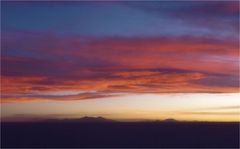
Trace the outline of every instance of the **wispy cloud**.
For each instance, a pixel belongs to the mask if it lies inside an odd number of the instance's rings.
[[[54,36],[49,36],[55,43],[51,43],[47,40],[43,40],[46,35],[43,33],[39,35],[36,33],[16,33],[15,37],[11,34],[7,35],[8,39],[4,39],[3,54],[1,57],[2,73],[2,83],[3,101],[7,102],[10,98],[16,98],[16,95],[22,94],[25,99],[31,99],[30,96],[38,97],[38,99],[55,96],[60,96],[65,95],[65,99],[72,99],[73,94],[77,94],[71,90],[94,90],[98,92],[94,93],[84,93],[85,95],[78,93],[79,97],[73,99],[85,99],[103,97],[109,96],[107,94],[119,92],[139,93],[144,92],[164,93],[191,92],[238,92],[238,47],[236,42],[227,39],[221,40],[204,37],[165,37],[143,38],[105,38],[89,39],[83,40],[83,38],[65,38],[59,39]],[[30,53],[28,56],[24,55],[18,56],[7,52],[7,50],[16,49],[12,45],[17,46],[20,50],[23,49]],[[203,56],[215,56],[219,61],[208,59],[203,59]],[[34,52],[40,52],[47,56],[39,57],[35,57]],[[106,95],[98,94],[103,91]],[[35,39],[30,37],[35,35]],[[71,98],[66,98],[66,96],[71,96]],[[4,96],[5,93],[9,96]],[[21,38],[22,40],[16,40]]]

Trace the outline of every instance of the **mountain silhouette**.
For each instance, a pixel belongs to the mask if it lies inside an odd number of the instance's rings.
[[[163,122],[179,122],[177,120],[172,118],[168,118],[168,119],[163,120]]]
[[[114,120],[108,119],[101,117],[90,117],[86,116],[78,119],[75,119],[75,121],[84,122],[114,122]]]
[[[46,121],[51,122],[75,122],[79,123],[77,122],[82,123],[100,123],[113,122],[117,122],[111,119],[107,119],[102,117],[90,117],[86,116],[84,117],[79,118],[71,119],[73,118],[69,119],[50,119]]]

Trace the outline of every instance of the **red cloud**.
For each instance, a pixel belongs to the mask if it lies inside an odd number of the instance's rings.
[[[74,90],[79,91],[83,90],[86,91],[92,90],[96,91],[95,93],[61,97],[46,97],[50,100],[70,100],[95,98],[112,96],[116,93],[145,93],[149,92],[160,93],[193,92],[238,92],[239,88],[234,84],[238,81],[239,73],[239,60],[238,41],[231,39],[218,39],[210,37],[192,37],[188,36],[182,37],[165,37],[143,38],[100,38],[66,37],[59,37],[56,35],[42,33],[38,34],[25,32],[4,33],[7,35],[3,40],[3,55],[1,56],[2,76],[1,83],[2,102],[37,100],[45,99],[47,98],[39,95],[26,96],[26,94],[33,94],[37,91],[42,93],[68,91]],[[29,53],[28,55],[12,56],[6,52],[15,48],[19,49],[19,54],[21,50]],[[230,81],[230,83],[224,84],[229,78],[237,81]],[[215,81],[207,81],[212,77]]]

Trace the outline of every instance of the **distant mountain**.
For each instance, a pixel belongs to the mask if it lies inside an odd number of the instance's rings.
[[[168,118],[168,119],[163,120],[163,122],[178,122],[178,121],[172,118]]]
[[[86,116],[78,119],[74,119],[77,121],[82,122],[114,122],[114,120],[108,119],[101,117],[90,117]]]
[[[69,123],[67,122],[73,123],[71,122],[78,123],[99,123],[116,122],[122,122],[139,123],[144,123],[159,122],[157,123],[166,122],[180,122],[172,118],[170,118],[163,120],[146,120],[130,121],[118,121],[110,119],[109,119],[102,117],[93,117],[85,116],[80,118],[75,118],[59,119],[48,119],[44,121],[47,122],[64,122]]]
[[[48,120],[46,121],[53,122],[75,122],[79,123],[77,122],[82,123],[96,123],[115,122],[114,120],[108,119],[101,117],[91,117],[85,116],[85,117],[73,119],[61,119],[55,120],[57,119]]]

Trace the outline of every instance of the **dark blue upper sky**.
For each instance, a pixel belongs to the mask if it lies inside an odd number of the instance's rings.
[[[160,36],[171,35],[175,36],[186,35],[207,35],[232,36],[237,27],[236,24],[238,14],[234,12],[234,5],[230,10],[226,9],[225,2],[211,3],[207,5],[203,2],[194,3],[190,2],[158,2],[153,2],[2,2],[2,30],[21,30],[28,31],[51,32],[70,35],[69,34],[84,36],[125,36],[129,37],[136,36]],[[223,28],[227,28],[227,30],[223,30]]]

